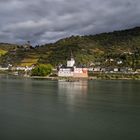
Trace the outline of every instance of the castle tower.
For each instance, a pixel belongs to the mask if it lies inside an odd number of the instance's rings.
[[[71,50],[71,59],[67,61],[67,67],[74,67],[75,63],[75,61]]]

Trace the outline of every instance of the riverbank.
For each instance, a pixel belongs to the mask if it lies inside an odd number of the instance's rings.
[[[91,75],[90,74],[89,79],[93,79],[108,80],[140,80],[140,74],[138,73],[133,74],[127,73],[95,73]]]
[[[86,80],[140,80],[140,74],[130,74],[114,73],[106,73],[108,74],[104,73],[97,73],[93,74],[94,75],[87,77],[89,78],[74,78],[70,77],[72,78],[62,77],[47,77],[33,76],[29,78],[37,79],[41,79],[56,80],[60,80],[71,81]]]
[[[140,73],[131,74],[129,73],[95,73],[89,74],[89,77],[87,78],[77,78],[59,77],[55,76],[55,77],[48,76],[42,77],[44,76],[37,76],[21,75],[15,75],[15,73],[11,73],[10,71],[10,73],[5,71],[6,72],[0,71],[0,75],[13,75],[11,76],[21,77],[35,79],[40,79],[55,80],[60,80],[71,81],[86,80],[140,80]]]

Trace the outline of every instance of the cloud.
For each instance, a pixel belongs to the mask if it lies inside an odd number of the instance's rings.
[[[57,40],[68,36],[75,35],[95,34],[105,32],[109,32],[111,31],[125,29],[137,26],[140,26],[140,1],[138,0],[79,0],[23,0],[0,0],[0,15],[1,19],[0,26],[0,42],[22,43],[29,40],[34,44],[53,42]]]

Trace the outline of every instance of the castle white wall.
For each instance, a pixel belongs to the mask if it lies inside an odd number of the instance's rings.
[[[88,77],[88,73],[86,68],[74,68],[74,71],[72,71],[72,70],[67,68],[63,68],[62,70],[61,68],[58,72],[58,76],[61,77],[78,77],[76,78],[84,77]]]
[[[65,68],[61,69],[58,71],[58,76],[61,77],[73,77],[73,71],[72,73],[71,69]]]

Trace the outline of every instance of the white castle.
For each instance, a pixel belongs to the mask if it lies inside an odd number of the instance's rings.
[[[67,77],[82,78],[87,78],[88,76],[88,72],[87,68],[77,68],[75,65],[75,61],[73,57],[71,55],[71,59],[67,61],[67,65],[68,66],[64,67],[63,66],[59,68],[58,72],[58,76],[61,77]]]

